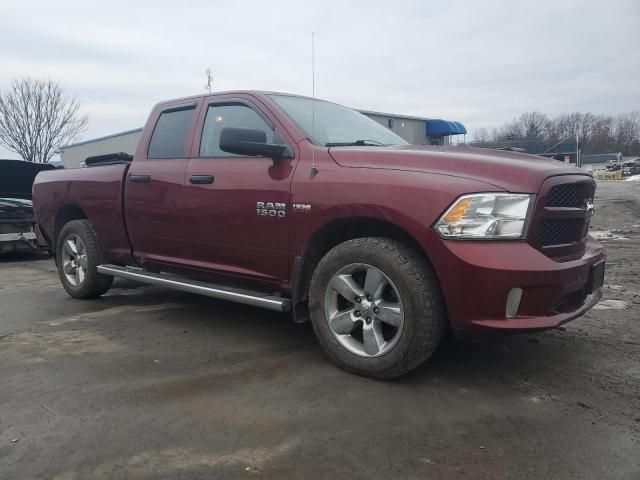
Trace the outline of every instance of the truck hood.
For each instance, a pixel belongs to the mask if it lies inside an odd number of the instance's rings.
[[[570,174],[590,176],[585,171],[561,162],[539,156],[481,148],[459,147],[442,147],[401,145],[386,147],[331,147],[329,153],[340,166],[355,168],[372,168],[411,171],[461,177],[481,181],[510,192],[537,193],[543,181],[550,176]]]
[[[32,187],[36,176],[40,171],[56,169],[53,165],[28,162],[20,160],[0,160],[0,197],[21,198],[30,199],[32,194]]]

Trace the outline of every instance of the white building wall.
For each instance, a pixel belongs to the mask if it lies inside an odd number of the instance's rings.
[[[389,119],[392,119],[393,124],[392,131],[407,141],[412,144],[420,145],[429,143],[426,134],[426,120],[409,118],[404,118],[393,116],[386,116],[383,114],[376,114],[365,112],[362,113],[385,127],[389,128]]]
[[[82,166],[82,162],[88,157],[98,155],[122,152],[133,155],[136,149],[142,133],[142,129],[136,130],[88,141],[65,147],[60,150],[60,155],[62,163],[65,168],[78,168]]]

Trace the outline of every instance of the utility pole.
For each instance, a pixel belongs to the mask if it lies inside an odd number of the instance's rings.
[[[577,167],[581,167],[580,156],[579,145],[580,127],[579,124],[576,130],[576,165]]]
[[[205,90],[206,88],[210,94],[212,90],[212,78],[213,80],[212,72],[210,68],[207,68],[205,73],[206,73],[207,78],[207,82],[205,86]]]

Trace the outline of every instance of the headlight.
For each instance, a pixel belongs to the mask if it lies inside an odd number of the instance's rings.
[[[436,232],[444,238],[459,239],[517,239],[524,238],[524,231],[527,220],[527,214],[534,195],[524,194],[490,193],[463,195],[448,209],[435,225]]]

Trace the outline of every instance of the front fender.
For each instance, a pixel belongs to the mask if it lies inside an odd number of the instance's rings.
[[[428,232],[431,226],[442,213],[458,196],[468,193],[500,191],[497,187],[483,182],[454,176],[369,168],[357,168],[343,167],[336,165],[323,169],[314,178],[303,174],[296,178],[292,186],[292,204],[299,203],[310,205],[310,211],[300,212],[292,209],[291,220],[290,248],[293,255],[304,255],[313,236],[324,226],[337,220],[351,218],[371,218],[390,223],[407,232],[429,255]]]

